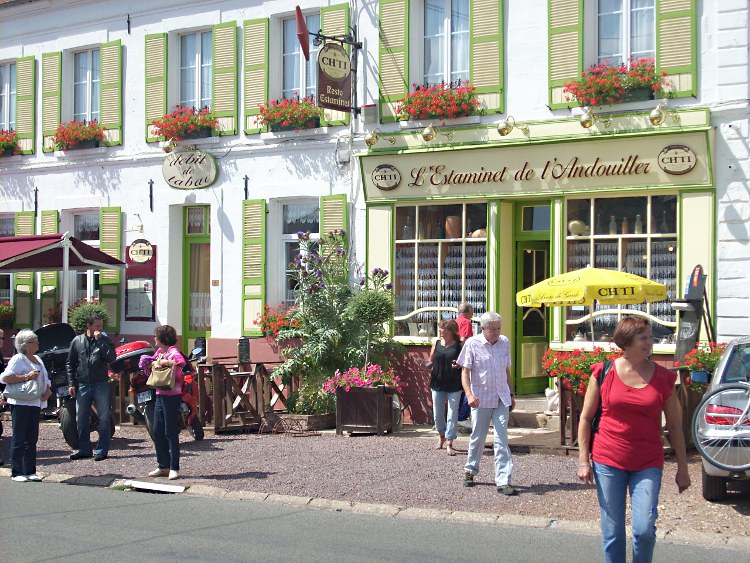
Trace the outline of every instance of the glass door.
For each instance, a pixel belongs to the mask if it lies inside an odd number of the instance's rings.
[[[211,328],[210,269],[210,256],[209,207],[187,207],[185,211],[184,224],[183,285],[185,289],[183,301],[183,333],[186,338],[194,338],[200,336],[207,336]]]

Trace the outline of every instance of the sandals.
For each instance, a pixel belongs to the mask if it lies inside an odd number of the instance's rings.
[[[445,437],[443,436],[439,436],[439,441],[438,445],[436,449],[442,449],[444,444],[446,441]]]
[[[448,441],[448,443],[446,447],[447,449],[447,454],[450,456],[456,456],[456,450],[453,448],[452,441]]]

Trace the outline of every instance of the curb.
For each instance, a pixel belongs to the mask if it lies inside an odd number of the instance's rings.
[[[558,520],[546,517],[461,511],[413,507],[404,507],[388,504],[366,503],[241,490],[232,491],[219,487],[202,484],[186,485],[185,494],[196,496],[244,501],[269,502],[275,504],[341,512],[348,512],[385,517],[494,525],[563,531],[580,535],[596,536],[600,534],[598,521]],[[658,540],[670,543],[693,545],[699,547],[718,547],[747,552],[750,548],[750,536],[722,537],[689,529],[661,530],[657,532]],[[121,490],[128,479],[105,476],[80,476],[42,472],[45,482],[84,486],[93,486]],[[11,469],[0,466],[0,476],[11,476]]]

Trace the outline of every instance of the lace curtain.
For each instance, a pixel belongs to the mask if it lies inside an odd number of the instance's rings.
[[[5,237],[14,236],[15,232],[15,220],[13,216],[8,217],[0,217],[0,236]]]
[[[84,215],[74,215],[74,236],[80,240],[99,240],[99,214],[88,214]]]
[[[283,230],[284,234],[293,234],[299,231],[309,231],[316,234],[319,230],[319,204],[316,202],[312,203],[297,203],[284,205],[283,210]]]

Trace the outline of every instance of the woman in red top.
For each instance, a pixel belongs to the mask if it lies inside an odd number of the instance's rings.
[[[690,486],[685,445],[682,432],[680,411],[674,388],[676,375],[651,360],[653,338],[650,323],[641,317],[626,317],[619,322],[614,333],[614,341],[623,351],[623,355],[615,360],[600,389],[596,379],[604,364],[595,364],[586,394],[578,428],[579,454],[578,479],[590,483],[595,478],[600,508],[605,562],[626,562],[625,508],[628,489],[631,497],[633,548],[633,562],[651,562],[655,544],[658,497],[661,484],[664,458],[663,453],[661,417],[663,412],[678,465],[675,481],[680,493]],[[590,455],[591,423],[601,395],[602,409],[598,432]]]

